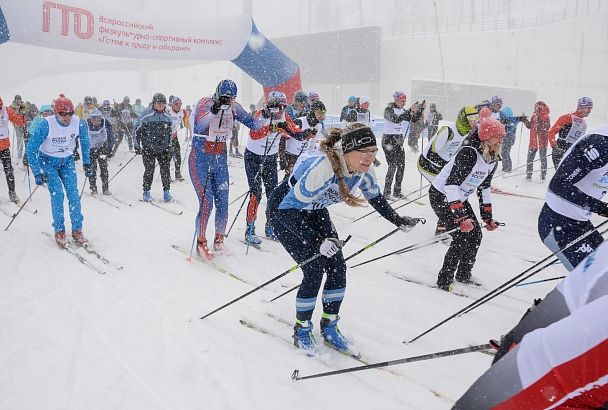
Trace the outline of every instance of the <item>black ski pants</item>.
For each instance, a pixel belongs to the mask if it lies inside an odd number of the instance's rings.
[[[388,168],[384,185],[384,195],[387,196],[391,194],[391,190],[393,183],[393,178],[395,179],[395,183],[393,191],[396,194],[401,193],[401,186],[405,171],[405,152],[403,146],[403,135],[386,134],[382,136],[382,147],[388,164]]]
[[[154,172],[156,165],[156,161],[158,161],[163,189],[165,191],[169,190],[171,181],[170,172],[171,149],[168,148],[159,152],[147,151],[143,151],[142,158],[144,167],[143,184],[143,191],[149,191],[153,182]]]

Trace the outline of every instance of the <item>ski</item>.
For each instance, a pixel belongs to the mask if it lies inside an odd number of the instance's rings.
[[[264,327],[245,319],[239,319],[239,323],[245,327],[260,333],[284,342],[295,348],[294,345],[293,338],[291,337],[280,336]],[[389,368],[378,368],[378,370],[387,372],[394,376],[408,379],[411,381],[416,382],[414,380],[409,378],[403,374]],[[288,327],[293,331],[293,324],[288,322],[285,320],[267,312],[267,315],[271,318]],[[335,367],[332,363],[322,359],[327,355],[321,354],[322,355],[309,357],[315,359],[322,364],[331,368]],[[362,357],[356,358],[348,354],[341,352],[343,356],[348,357],[364,365],[369,365],[369,361],[361,358]],[[420,385],[431,392],[435,397],[445,398],[445,396],[437,391],[423,385]],[[332,348],[331,351],[339,352]]]
[[[90,195],[91,197],[96,199],[101,202],[117,209],[120,209],[120,206],[111,202],[100,196],[98,194],[94,195]]]
[[[246,241],[242,240],[239,241],[244,244],[246,246],[248,246],[257,250],[261,252],[270,253],[270,251],[266,249],[262,248],[261,244],[255,244],[247,243]]]
[[[127,206],[132,207],[132,204],[122,200],[117,197],[113,195],[109,196],[119,203]]]
[[[71,242],[68,241],[67,246],[63,248],[58,248],[64,250],[75,257],[79,262],[88,268],[100,274],[104,275],[107,273],[101,269],[96,266],[86,258],[79,254],[76,250],[71,247]],[[41,232],[46,236],[53,240],[55,239],[50,234],[46,232]]]
[[[142,202],[147,203],[164,211],[173,215],[174,215],[178,216],[183,214],[183,211],[181,210],[175,210],[161,205],[153,201],[152,202],[148,202],[141,200],[139,201]]]
[[[253,284],[249,282],[219,265],[209,260],[202,259],[197,254],[197,260],[213,268],[219,272],[226,275],[231,278],[246,284],[253,286]],[[172,248],[185,255],[190,257],[189,253],[185,249],[180,246],[176,244],[171,244]]]
[[[104,264],[110,266],[116,270],[120,270],[124,269],[124,266],[114,263],[106,258],[97,251],[93,249],[89,246],[79,246],[79,248],[81,248],[89,254],[94,256],[100,261]]]
[[[361,354],[359,352],[351,351],[341,351],[337,349],[333,346],[329,344],[324,341],[324,346],[347,357],[349,357],[360,362],[360,363],[369,364],[365,360],[361,358]],[[266,312],[267,316],[280,323],[290,328],[293,328],[293,324],[280,317],[273,314],[269,312]]]
[[[440,289],[436,286],[438,285],[433,285],[420,281],[405,277],[387,271],[386,274],[395,278],[406,282],[424,286],[434,289]],[[451,290],[449,292],[445,292],[447,293],[462,297],[468,298],[471,299],[475,299],[471,296],[457,291]]]

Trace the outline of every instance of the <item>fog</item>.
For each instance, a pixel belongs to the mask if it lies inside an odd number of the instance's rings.
[[[608,5],[598,0],[484,1],[423,1],[377,0],[373,2],[344,0],[296,2],[269,0],[223,2],[186,0],[171,2],[155,0],[123,1],[110,0],[103,2],[107,7],[150,14],[171,13],[200,16],[200,25],[219,17],[238,14],[251,15],[260,31],[274,42],[303,68],[303,89],[319,91],[330,112],[338,111],[349,95],[370,96],[372,114],[379,115],[395,89],[403,89],[412,100],[430,98],[413,93],[412,80],[419,79],[495,86],[499,88],[522,88],[536,93],[536,98],[547,102],[555,116],[573,109],[579,96],[590,96],[595,102],[594,113],[588,118],[591,125],[605,122],[608,117],[608,83],[604,72],[608,59]],[[15,93],[39,105],[47,102],[62,91],[78,101],[86,95],[94,95],[101,99],[120,100],[125,95],[146,100],[156,91],[179,95],[189,103],[211,93],[216,83],[223,78],[233,78],[240,87],[239,99],[245,104],[258,100],[262,94],[261,87],[229,61],[184,61],[131,59],[71,52],[7,42],[0,49],[5,64],[0,77],[3,99],[11,99]],[[339,47],[333,47],[331,34],[362,27],[378,27],[381,34],[378,42],[350,41],[345,37]],[[360,73],[358,82],[342,82],[343,73]],[[514,109],[531,114],[526,102],[513,102]],[[307,43],[307,34],[324,33],[329,36]],[[356,61],[352,59],[353,50],[359,51]],[[326,72],[336,74],[328,82]],[[300,47],[290,47],[296,38]],[[366,73],[370,66],[378,72]]]

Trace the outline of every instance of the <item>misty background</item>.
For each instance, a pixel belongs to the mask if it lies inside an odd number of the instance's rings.
[[[449,117],[464,98],[470,98],[469,104],[479,103],[481,96],[474,93],[469,85],[487,85],[488,99],[494,94],[504,94],[506,105],[530,115],[534,99],[544,100],[552,109],[552,118],[575,109],[577,98],[588,95],[594,102],[594,109],[588,120],[592,127],[608,120],[608,83],[605,72],[608,61],[608,2],[597,0],[506,0],[500,1],[478,0],[408,0],[336,0],[329,2],[318,0],[296,2],[274,0],[210,1],[182,0],[174,2],[155,0],[122,1],[106,0],[104,6],[143,13],[171,13],[200,16],[201,26],[219,16],[245,14],[252,16],[259,30],[301,66],[304,91],[318,91],[329,112],[338,112],[350,95],[370,97],[372,114],[380,116],[393,91],[400,88],[408,94],[408,104],[423,99],[438,103],[438,109]],[[9,42],[0,47],[5,67],[0,74],[1,96],[9,102],[16,93],[38,105],[50,102],[60,91],[80,102],[87,95],[119,101],[126,95],[146,101],[157,91],[180,96],[188,105],[211,93],[219,80],[231,77],[239,87],[239,101],[244,105],[258,101],[262,94],[262,87],[229,61],[183,61],[130,59],[55,50]],[[450,85],[433,91],[420,85],[421,80]],[[511,89],[526,95],[521,98],[508,98]]]

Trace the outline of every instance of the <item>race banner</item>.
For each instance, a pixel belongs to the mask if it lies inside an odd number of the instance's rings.
[[[298,65],[275,46],[257,30],[250,16],[212,16],[206,18],[199,15],[151,12],[138,13],[109,8],[95,2],[79,0],[66,0],[66,2],[25,0],[0,0],[0,44],[7,41],[79,52],[132,58],[182,60],[230,60],[263,85],[265,92],[275,89],[284,91],[290,96],[301,87]]]

